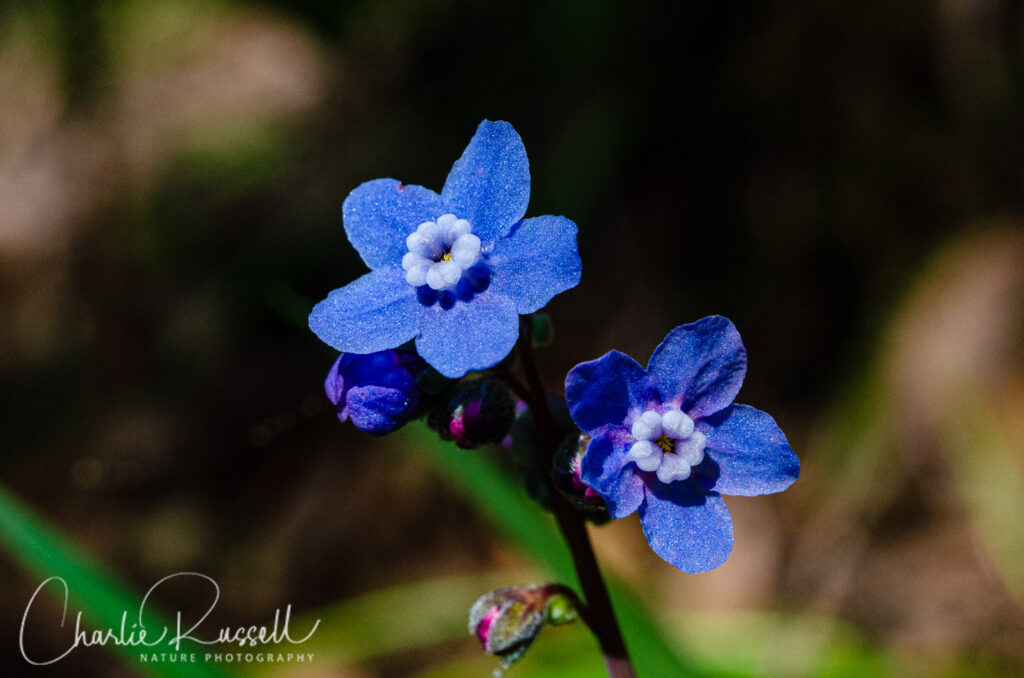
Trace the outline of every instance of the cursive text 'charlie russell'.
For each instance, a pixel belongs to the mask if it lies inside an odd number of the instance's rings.
[[[75,648],[107,645],[154,648],[161,645],[179,653],[183,640],[205,645],[233,644],[243,648],[285,643],[300,644],[308,640],[319,627],[320,619],[316,620],[307,634],[299,639],[293,639],[290,633],[291,605],[287,605],[282,616],[280,609],[275,609],[272,624],[229,627],[204,632],[200,627],[215,608],[220,597],[220,588],[216,581],[207,575],[194,572],[180,572],[162,578],[147,591],[140,602],[137,620],[129,623],[127,611],[122,612],[120,623],[116,628],[92,629],[83,628],[81,610],[76,614],[74,640],[62,653],[54,657],[42,659],[30,656],[25,647],[25,629],[35,602],[41,592],[48,587],[58,587],[63,590],[63,606],[59,627],[64,628],[70,590],[66,581],[60,576],[49,577],[38,586],[26,606],[19,633],[19,646],[23,657],[28,663],[38,666],[53,664],[69,655]],[[199,618],[191,622],[184,619],[181,611],[176,611],[173,629],[149,620],[149,627],[145,624],[146,608],[150,596],[162,585],[176,578],[195,579],[210,587],[211,602]]]

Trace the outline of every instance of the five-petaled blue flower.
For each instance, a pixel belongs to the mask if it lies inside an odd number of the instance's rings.
[[[574,222],[556,215],[523,219],[528,203],[530,183],[528,161],[521,139],[509,123],[484,121],[449,174],[440,195],[426,188],[382,178],[359,185],[343,204],[343,224],[349,239],[371,271],[315,305],[308,325],[324,342],[343,352],[368,353],[396,347],[414,338],[418,353],[443,375],[457,379],[469,371],[494,366],[511,351],[519,335],[518,315],[536,312],[554,296],[578,284],[581,272]]]
[[[337,408],[339,421],[351,420],[358,429],[379,436],[397,430],[411,419],[420,400],[416,382],[417,375],[425,367],[421,359],[412,351],[398,350],[386,350],[365,355],[345,353],[341,354],[328,373],[324,385],[326,395]]]
[[[713,316],[673,329],[653,353],[645,371],[635,360],[617,350],[573,368],[566,378],[566,398],[574,422],[592,438],[582,460],[582,480],[604,497],[609,513],[616,519],[637,511],[651,548],[666,561],[685,572],[696,573],[714,569],[726,560],[733,546],[732,522],[721,494],[750,496],[782,491],[799,476],[799,461],[773,418],[760,410],[733,403],[746,373],[746,353],[736,327],[726,318]]]

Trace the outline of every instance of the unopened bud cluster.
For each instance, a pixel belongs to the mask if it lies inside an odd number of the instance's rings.
[[[469,612],[469,633],[478,637],[485,651],[498,657],[506,669],[521,658],[540,631],[544,624],[559,625],[574,622],[578,615],[575,593],[563,586],[554,584],[538,587],[507,587],[492,591],[479,598]]]

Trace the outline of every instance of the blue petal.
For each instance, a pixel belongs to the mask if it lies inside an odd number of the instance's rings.
[[[687,481],[677,481],[667,485],[656,483],[648,489],[646,500],[638,511],[645,535],[652,549],[668,563],[688,573],[698,573],[712,570],[726,561],[733,547],[733,533],[731,517],[721,496],[713,492],[706,492],[697,484]]]
[[[473,231],[486,246],[508,233],[511,227],[525,214],[529,199],[530,183],[528,160],[520,137],[509,123],[501,121],[493,122],[485,120],[481,122],[475,134],[449,174],[441,194],[446,210],[471,222]]]
[[[385,350],[363,355],[356,355],[349,365],[344,369],[343,374],[350,386],[367,384],[386,385],[385,380],[390,374],[403,372],[399,360],[397,352],[392,350]]]
[[[416,348],[422,358],[444,376],[451,378],[459,378],[471,370],[485,369],[493,366],[505,358],[515,345],[519,331],[518,316],[511,298],[488,291],[475,295],[470,301],[457,301],[448,309],[437,303],[428,310],[420,335],[416,340]]]
[[[562,216],[543,216],[523,220],[507,238],[499,238],[487,260],[492,272],[491,283],[496,290],[513,298],[520,314],[532,313],[543,307],[553,296],[578,285],[581,274],[581,264],[576,241],[577,226],[571,221]]]
[[[707,436],[707,454],[718,466],[718,476],[711,486],[720,494],[752,496],[782,491],[794,482],[800,473],[799,460],[773,418],[767,413],[745,405],[733,405],[698,423],[698,428]]]
[[[329,371],[325,379],[324,385],[325,393],[332,404],[337,406],[344,394],[345,386],[345,381],[341,373],[341,364],[346,355],[343,352],[336,360]]]
[[[581,478],[585,484],[600,494],[605,501],[607,509],[612,518],[623,518],[637,510],[644,498],[644,481],[636,474],[636,465],[626,460],[628,445],[626,429],[610,429],[591,439],[582,460],[581,469]]]
[[[741,387],[746,371],[746,353],[739,334],[732,322],[722,316],[709,316],[694,323],[676,327],[655,350],[648,364],[648,371],[666,403],[673,402],[695,419],[709,415],[726,407],[733,401]]]
[[[389,266],[366,274],[344,287],[333,291],[314,307],[309,317],[309,326],[320,339],[338,350],[356,353],[369,353],[399,346],[416,335],[425,310],[417,300],[415,288],[406,282],[404,271],[399,267]]]
[[[354,386],[347,394],[347,413],[353,424],[361,430],[376,435],[381,435],[392,432],[408,421],[408,416],[416,406],[415,398],[399,390],[377,385]]]
[[[406,237],[425,221],[433,221],[443,213],[441,197],[435,192],[421,186],[404,184],[394,179],[384,178],[363,183],[351,192],[343,203],[343,225],[348,238],[366,264],[372,269],[388,265],[399,265],[407,250]]]
[[[567,375],[565,385],[566,400],[573,420],[581,430],[591,435],[597,435],[606,425],[622,425],[631,409],[644,409],[658,399],[652,382],[643,368],[630,357],[614,349],[598,359],[578,364]]]

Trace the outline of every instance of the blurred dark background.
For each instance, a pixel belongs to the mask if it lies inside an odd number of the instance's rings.
[[[311,304],[366,270],[343,235],[339,206],[353,187],[384,175],[437,189],[482,118],[509,120],[520,132],[531,160],[531,215],[564,214],[578,223],[584,271],[580,287],[558,297],[548,309],[555,316],[557,342],[541,358],[553,391],[574,364],[616,347],[643,361],[669,328],[715,312],[730,317],[743,333],[751,362],[741,401],[774,413],[805,463],[801,480],[781,497],[734,501],[737,552],[726,566],[709,576],[674,572],[646,550],[634,520],[597,531],[600,554],[664,614],[666,628],[713,664],[729,636],[770,619],[797,645],[794,651],[756,657],[749,675],[1019,675],[1024,670],[1024,352],[1021,121],[1024,120],[1024,1],[789,2],[7,2],[0,8],[0,476],[5,486],[141,591],[174,570],[196,570],[217,578],[225,592],[219,613],[228,622],[265,613],[288,602],[305,611],[370,591],[445,575],[531,570],[422,457],[389,441],[377,442],[337,422],[319,387],[334,357],[304,326]],[[318,676],[425,676],[430,669],[477,655],[471,638],[318,667]],[[2,664],[26,670],[15,644],[23,606],[39,581],[0,557]],[[41,672],[49,675],[135,675],[136,668],[95,649]],[[805,628],[828,619],[824,641]]]

